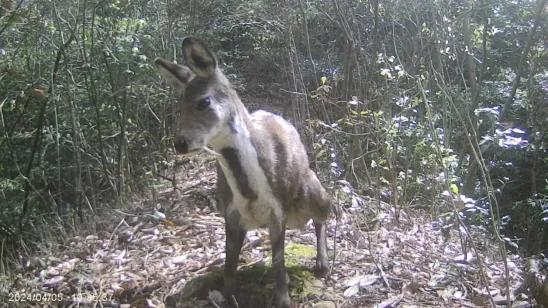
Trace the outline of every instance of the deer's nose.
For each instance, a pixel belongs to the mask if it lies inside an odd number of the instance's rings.
[[[174,141],[174,145],[177,152],[181,154],[189,153],[188,152],[189,148],[188,147],[188,143],[184,137],[182,136],[177,136]]]

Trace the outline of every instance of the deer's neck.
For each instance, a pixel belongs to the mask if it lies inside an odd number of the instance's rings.
[[[218,158],[222,169],[228,183],[234,195],[252,201],[257,199],[262,192],[264,192],[268,183],[264,172],[260,165],[258,153],[253,141],[252,135],[254,131],[251,122],[251,117],[243,105],[228,121],[227,129],[213,139],[211,145],[216,152],[220,154]]]
[[[251,140],[251,135],[253,131],[251,122],[251,118],[248,111],[238,99],[238,100],[232,113],[228,117],[224,126],[226,128],[222,131],[209,142],[215,151],[220,151],[225,148],[233,148],[240,151],[245,152],[249,147],[253,147]]]

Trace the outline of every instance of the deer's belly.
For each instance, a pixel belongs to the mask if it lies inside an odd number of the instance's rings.
[[[273,219],[282,219],[282,212],[280,204],[273,197],[267,194],[263,195],[259,195],[256,200],[250,200],[240,196],[235,196],[229,206],[228,211],[237,211],[240,215],[240,222],[243,227],[248,230],[268,226]]]

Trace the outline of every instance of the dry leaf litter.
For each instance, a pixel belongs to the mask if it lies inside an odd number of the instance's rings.
[[[185,159],[169,174],[178,174],[175,189],[168,180],[148,198],[136,201],[121,210],[107,210],[106,214],[99,214],[96,232],[85,230],[81,234],[65,240],[57,247],[44,250],[30,259],[21,270],[11,292],[64,294],[65,306],[83,307],[169,307],[170,297],[178,299],[186,284],[199,277],[221,269],[224,263],[225,236],[223,219],[215,210],[215,169],[213,160],[204,154]],[[464,257],[458,233],[452,230],[449,237],[443,235],[437,223],[425,212],[418,210],[401,210],[396,221],[394,207],[382,202],[354,194],[348,204],[340,204],[339,222],[334,219],[329,220],[328,241],[330,260],[336,254],[330,277],[321,280],[319,284],[320,291],[294,302],[295,307],[476,307],[490,306],[489,292],[497,305],[506,305],[504,266],[492,239],[482,231],[472,231],[474,240],[479,243],[480,261],[469,251]],[[268,264],[270,244],[266,230],[249,231],[242,250],[240,270],[253,266]],[[315,246],[314,228],[308,224],[304,230],[288,230],[286,242]],[[509,255],[508,259],[510,290],[518,289],[523,279],[522,265],[516,255]],[[513,307],[529,307],[529,300],[526,294],[512,294]],[[215,307],[210,298],[201,298],[191,304],[196,307]],[[313,269],[314,257],[299,258],[300,265]],[[479,264],[483,265],[484,275],[490,287],[487,291],[483,286]],[[218,295],[215,290],[210,290],[210,297]]]

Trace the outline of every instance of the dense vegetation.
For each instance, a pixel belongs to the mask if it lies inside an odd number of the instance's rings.
[[[530,256],[548,250],[548,199],[546,146],[548,77],[546,63],[546,1],[443,0],[295,1],[174,1],[2,0],[0,4],[0,233],[2,266],[15,265],[19,255],[56,234],[62,234],[94,218],[95,212],[105,207],[120,207],[141,191],[153,189],[155,181],[169,176],[172,153],[172,128],[174,102],[151,64],[155,56],[181,60],[181,40],[188,35],[198,36],[210,43],[224,69],[250,109],[264,108],[283,114],[297,126],[310,149],[315,167],[332,189],[348,193],[338,194],[341,207],[359,204],[361,194],[389,202],[395,209],[422,208],[439,218],[444,228],[480,226],[500,244],[502,255],[508,248]]]

